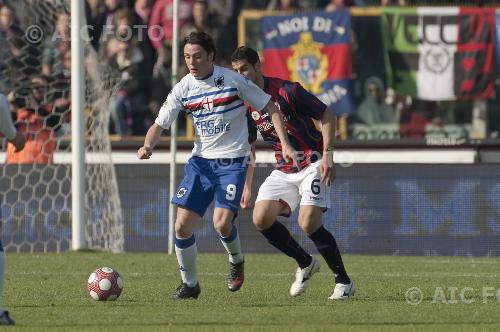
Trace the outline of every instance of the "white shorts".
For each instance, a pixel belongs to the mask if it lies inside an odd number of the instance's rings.
[[[259,189],[256,202],[266,200],[277,201],[281,201],[287,204],[289,209],[288,216],[293,212],[298,205],[308,205],[317,206],[326,209],[330,208],[330,187],[321,182],[320,169],[320,160],[296,173],[285,173],[275,169],[265,180]]]

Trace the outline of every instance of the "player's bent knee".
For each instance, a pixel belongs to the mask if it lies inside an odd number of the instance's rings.
[[[187,238],[191,236],[193,232],[194,226],[197,220],[198,220],[198,216],[194,213],[183,211],[181,211],[177,216],[174,228],[176,236],[179,238]]]
[[[229,228],[230,231],[231,227],[231,222],[224,219],[214,219],[213,222],[214,229],[215,229],[217,233],[221,234],[225,234]]]
[[[302,206],[300,211],[298,221],[299,225],[304,232],[308,235],[310,235],[317,231],[321,227],[322,223],[322,210],[319,208],[306,206]]]
[[[175,234],[177,238],[187,238],[191,236],[192,234],[192,228],[190,227],[188,227],[184,224],[176,222],[175,225]]]
[[[275,218],[271,218],[270,216],[267,216],[263,213],[259,213],[255,214],[254,212],[253,220],[252,220],[255,227],[260,231],[267,229],[272,226],[272,225],[275,220]]]
[[[280,201],[268,200],[265,200],[257,202],[253,211],[253,216],[252,220],[255,227],[260,231],[265,230],[272,226],[279,214],[284,212],[286,208],[285,204]]]
[[[232,229],[232,222],[234,218],[235,214],[231,211],[227,209],[223,208],[216,208],[214,212],[213,221],[213,225],[216,232],[223,236],[229,235]]]
[[[306,223],[304,224],[300,224],[301,229],[302,229],[307,236],[311,235],[317,231],[321,225],[321,223],[317,224],[318,223]]]
[[[321,227],[322,223],[322,222],[321,218],[308,218],[306,219],[299,219],[299,225],[300,227],[308,236],[313,234],[314,233]]]

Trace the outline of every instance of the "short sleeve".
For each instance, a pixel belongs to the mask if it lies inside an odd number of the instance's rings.
[[[250,144],[254,143],[257,139],[257,128],[254,121],[251,116],[250,114],[250,110],[247,110],[247,115],[246,113],[247,118],[248,132],[249,133],[248,142]]]
[[[298,83],[293,84],[292,92],[295,104],[297,109],[311,117],[317,120],[322,120],[323,114],[327,107],[324,103],[311,93],[307,91]]]
[[[177,117],[180,111],[184,109],[184,107],[181,101],[180,92],[179,94],[180,86],[176,85],[172,91],[171,91],[166,100],[160,109],[159,114],[154,122],[164,129],[168,129]]]
[[[272,97],[266,93],[250,80],[242,75],[235,73],[234,79],[236,86],[238,90],[238,94],[241,99],[248,104],[254,109],[258,111],[262,110],[267,104]]]

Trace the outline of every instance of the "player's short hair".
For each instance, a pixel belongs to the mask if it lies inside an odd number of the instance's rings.
[[[215,44],[213,38],[208,34],[202,31],[195,31],[187,35],[184,39],[183,47],[187,44],[196,44],[201,46],[207,53],[208,54],[213,53],[213,57],[215,60],[216,51]]]
[[[245,46],[241,46],[236,49],[233,53],[231,57],[231,62],[247,60],[251,65],[255,65],[258,61],[260,61],[258,53],[253,49],[249,47]]]

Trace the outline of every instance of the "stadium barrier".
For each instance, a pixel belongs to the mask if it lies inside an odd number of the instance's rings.
[[[465,147],[430,147],[414,149],[340,149],[337,153],[337,178],[332,188],[331,198],[332,208],[324,214],[324,225],[335,234],[342,252],[366,254],[459,255],[500,255],[500,174],[498,170],[498,160],[490,159],[493,163],[480,162],[481,148]],[[112,161],[115,165],[124,221],[125,252],[156,251],[165,252],[167,248],[169,184],[168,152],[158,151],[150,161],[138,161],[134,152],[117,152],[112,154]],[[67,243],[56,248],[57,240],[66,238],[71,230],[70,216],[71,206],[70,201],[59,200],[48,206],[30,206],[30,200],[24,199],[8,212],[2,205],[3,238],[7,251],[65,251]],[[251,221],[251,211],[241,211],[237,221],[244,249],[248,252],[276,252],[255,229]],[[195,232],[200,252],[223,252],[211,222],[211,208]],[[255,199],[258,187],[272,170],[273,152],[258,152],[253,195]],[[291,219],[282,219],[299,241],[314,252],[314,247],[298,226],[296,212]],[[29,220],[25,217],[30,209],[44,210],[46,218]],[[60,155],[54,159],[63,168],[69,167],[68,156]],[[89,154],[87,162],[101,163],[103,156]],[[34,186],[39,179],[30,176],[26,179],[15,179]],[[180,151],[178,158],[181,164],[187,160],[190,151]],[[5,174],[16,171],[17,165],[3,165]],[[95,219],[101,208],[98,204],[89,208]],[[29,246],[33,241],[53,243],[47,246]],[[182,164],[177,171],[177,184],[183,174]],[[3,202],[10,202],[17,197],[4,197]],[[498,149],[493,152],[498,158]],[[26,165],[22,167],[44,167]],[[35,191],[35,195],[43,195]]]

